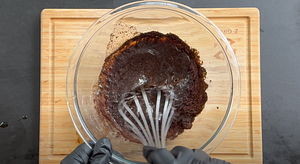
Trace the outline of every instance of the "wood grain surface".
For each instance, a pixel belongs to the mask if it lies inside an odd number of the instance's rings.
[[[40,148],[39,159],[40,163],[57,163],[74,149],[80,142],[77,134],[70,117],[66,101],[65,84],[68,64],[73,51],[77,43],[87,28],[109,9],[47,9],[42,11],[41,20],[41,81],[40,116]],[[210,154],[214,157],[224,159],[233,163],[262,163],[261,111],[260,69],[259,11],[255,8],[224,8],[222,9],[213,8],[209,9],[196,9],[213,21],[221,30],[225,35],[231,44],[236,54],[240,67],[242,86],[240,107],[235,121],[229,133],[219,146]]]

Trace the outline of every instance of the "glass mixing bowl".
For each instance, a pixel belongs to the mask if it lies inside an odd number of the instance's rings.
[[[226,38],[218,28],[207,18],[200,13],[188,7],[178,3],[165,1],[141,1],[127,4],[113,10],[104,15],[95,22],[86,32],[76,46],[69,64],[67,76],[67,101],[71,117],[78,133],[84,141],[91,140],[95,142],[102,137],[106,137],[110,138],[114,149],[124,156],[123,158],[113,154],[113,157],[127,163],[142,162],[146,162],[142,155],[142,144],[133,143],[128,141],[121,137],[116,137],[115,133],[111,131],[109,126],[98,116],[93,99],[93,87],[97,83],[104,61],[107,56],[107,46],[110,40],[110,36],[113,31],[115,24],[120,21],[128,25],[136,27],[138,32],[158,31],[162,33],[172,33],[177,35],[189,45],[199,51],[200,58],[203,62],[203,67],[207,70],[207,75],[205,80],[208,85],[207,93],[208,97],[204,110],[196,117],[191,129],[185,131],[175,139],[166,141],[166,148],[169,150],[178,145],[187,147],[191,149],[201,149],[208,153],[212,152],[222,141],[230,129],[234,121],[238,108],[240,100],[240,74],[237,60],[233,51],[229,43]]]

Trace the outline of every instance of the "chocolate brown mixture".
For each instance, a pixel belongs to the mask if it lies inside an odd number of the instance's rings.
[[[98,86],[98,92],[95,96],[95,107],[99,114],[100,114],[127,139],[134,142],[140,142],[132,136],[132,132],[128,127],[126,123],[119,113],[118,109],[118,105],[121,100],[135,93],[142,100],[140,93],[141,86],[145,89],[148,95],[150,103],[155,107],[157,88],[161,89],[164,95],[168,95],[171,93],[174,97],[173,107],[176,109],[172,120],[172,123],[167,135],[167,139],[174,139],[186,129],[190,129],[195,118],[203,109],[208,97],[206,91],[207,85],[204,81],[206,74],[206,70],[201,65],[197,50],[191,48],[177,36],[173,34],[164,34],[153,31],[151,32],[143,33],[127,41],[117,50],[105,59],[105,62],[99,77]],[[127,104],[135,111],[135,107],[134,102],[128,100]]]

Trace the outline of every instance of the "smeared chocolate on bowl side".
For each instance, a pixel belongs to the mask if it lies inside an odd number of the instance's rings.
[[[110,125],[119,130],[122,136],[130,141],[140,143],[132,134],[126,123],[118,111],[118,103],[130,95],[135,94],[140,97],[140,88],[143,87],[146,91],[150,100],[155,108],[157,89],[161,89],[163,94],[167,95],[172,94],[174,97],[173,107],[175,110],[171,126],[167,134],[167,139],[174,139],[186,129],[192,128],[192,124],[196,116],[201,113],[207,100],[207,93],[205,92],[208,86],[205,82],[206,71],[203,67],[197,50],[192,48],[174,34],[164,34],[154,31],[143,33],[128,40],[114,52],[106,58],[99,77],[98,85],[98,91],[94,98],[95,106],[98,113],[105,118]],[[128,100],[127,104],[136,112],[136,108],[134,103]],[[149,116],[147,121],[149,124]],[[146,110],[145,106],[143,109]]]

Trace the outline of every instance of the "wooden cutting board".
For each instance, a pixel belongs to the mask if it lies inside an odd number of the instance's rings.
[[[69,115],[66,99],[65,86],[67,69],[69,60],[76,45],[79,40],[88,27],[102,15],[110,10],[108,9],[44,9],[41,15],[41,81],[40,116],[40,146],[39,159],[40,163],[58,163],[78,145],[80,141]],[[260,72],[260,41],[259,18],[259,11],[255,8],[213,8],[209,9],[196,9],[213,21],[221,30],[229,40],[236,54],[240,67],[242,86],[240,107],[235,121],[229,133],[219,146],[211,154],[212,157],[221,158],[233,163],[262,163],[262,145],[261,122],[261,105]]]

